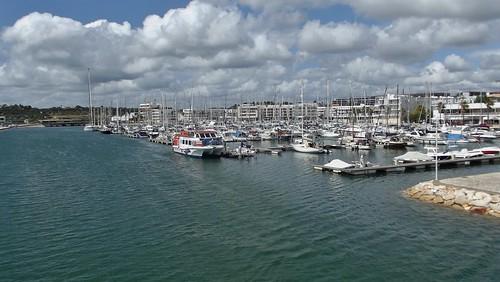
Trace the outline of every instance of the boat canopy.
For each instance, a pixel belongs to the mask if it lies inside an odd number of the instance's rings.
[[[399,161],[422,162],[420,161],[429,161],[433,160],[433,158],[427,155],[420,152],[414,151],[410,151],[400,156],[395,157],[394,160]]]
[[[339,159],[335,159],[330,162],[324,165],[325,167],[329,167],[335,169],[343,169],[350,168],[354,167],[354,165],[349,163],[347,163]]]

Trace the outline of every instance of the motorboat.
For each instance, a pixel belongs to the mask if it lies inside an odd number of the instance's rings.
[[[224,149],[224,145],[222,137],[214,130],[183,130],[174,136],[172,143],[172,147],[174,152],[185,155],[193,157],[201,158],[210,157],[221,157],[223,153]]]
[[[495,155],[500,154],[500,147],[482,147],[484,148],[480,148],[472,150],[477,152],[478,151],[484,154],[491,155]]]
[[[426,154],[416,151],[410,151],[404,154],[393,158],[395,164],[411,163],[415,163],[432,161],[433,159],[434,158]]]

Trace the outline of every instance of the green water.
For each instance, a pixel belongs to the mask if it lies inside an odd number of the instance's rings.
[[[433,171],[372,177],[350,178],[314,171],[312,165],[325,163],[334,157],[348,160],[357,158],[357,152],[335,151],[333,155],[315,156],[286,152],[280,156],[260,155],[250,160],[197,160],[174,154],[165,146],[123,137],[83,132],[81,128],[16,129],[0,133],[0,281],[36,280],[55,281],[80,280],[107,281],[340,281],[494,281],[500,278],[500,219],[476,216],[403,198],[400,191],[420,181],[433,178]],[[476,167],[441,170],[441,178],[500,170],[497,164]],[[369,160],[386,161],[403,152],[374,150],[367,155]]]

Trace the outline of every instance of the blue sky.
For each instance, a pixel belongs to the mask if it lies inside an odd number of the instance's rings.
[[[472,1],[468,0],[414,1],[374,0],[309,0],[196,0],[192,1],[128,0],[32,0],[14,1],[2,0],[0,14],[0,103],[21,103],[37,105],[85,104],[86,68],[92,67],[96,97],[108,101],[117,97],[129,101],[139,101],[162,92],[171,97],[182,97],[193,91],[207,99],[227,98],[228,103],[238,102],[241,97],[260,99],[273,96],[277,86],[284,99],[295,100],[301,81],[306,83],[306,100],[315,98],[324,91],[325,79],[333,81],[332,91],[335,96],[347,96],[352,85],[353,91],[367,90],[368,95],[381,94],[387,85],[391,90],[395,85],[415,91],[424,91],[427,83],[432,83],[436,90],[461,90],[498,88],[494,82],[500,76],[500,5],[494,0]],[[176,12],[164,18],[168,10]],[[148,21],[143,27],[144,18],[151,15]]]
[[[147,15],[156,14],[163,15],[168,9],[184,7],[190,1],[172,0],[145,0],[143,1],[137,0],[41,0],[2,0],[0,12],[0,26],[6,26],[11,25],[19,18],[33,12],[47,12],[58,16],[69,17],[84,22],[91,22],[100,19],[107,19],[110,21],[120,22],[127,21],[134,26],[141,26],[144,19]]]

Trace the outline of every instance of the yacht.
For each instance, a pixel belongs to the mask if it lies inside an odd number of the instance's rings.
[[[215,130],[184,130],[174,136],[172,143],[173,150],[177,153],[193,157],[201,158],[208,157],[219,157],[223,154],[224,148],[223,140],[221,136],[219,136]]]

